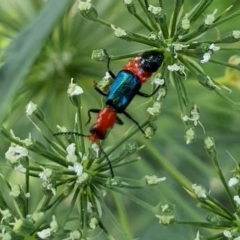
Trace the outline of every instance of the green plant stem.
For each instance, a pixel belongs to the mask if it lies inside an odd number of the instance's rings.
[[[217,156],[213,157],[212,158],[209,154],[209,156],[213,162],[216,170],[220,178],[226,192],[229,200],[233,209],[234,209],[235,212],[237,208],[237,207],[229,188],[227,183],[224,177],[218,161]],[[221,208],[223,207],[222,205]]]
[[[137,13],[133,15],[146,27],[149,31],[153,31],[153,29],[140,17]]]
[[[154,207],[146,202],[141,200],[138,198],[121,190],[115,187],[113,187],[109,188],[113,191],[114,191],[120,194],[125,196],[131,200],[132,201],[136,203],[142,207],[153,213],[155,213],[155,207]]]
[[[26,193],[29,193],[30,184],[29,177],[29,171],[27,167],[26,170],[25,179]],[[25,201],[26,215],[28,215],[29,211],[29,198],[27,197]],[[27,166],[29,166],[29,158],[27,158]],[[25,215],[24,217],[26,217]]]
[[[119,239],[128,240],[132,240],[132,238],[129,238],[128,234],[125,233],[120,227],[117,220],[116,219],[112,213],[106,205],[104,201],[101,201],[101,205],[104,210],[110,219],[110,220],[116,227],[116,228],[120,234],[120,236],[118,233],[118,237]],[[103,230],[105,229],[106,233],[109,234],[108,231],[104,228]],[[110,238],[111,240],[115,240],[115,238]]]
[[[147,8],[149,7],[147,6],[144,6],[144,5],[141,0],[137,0],[142,9],[147,17],[153,29],[155,29],[155,31],[159,31],[158,27],[154,20],[149,12]],[[148,5],[148,3],[146,4]]]
[[[213,229],[226,229],[226,226],[223,224],[222,226],[221,224],[213,225],[211,223],[207,222],[196,222],[190,221],[180,220],[176,220],[175,218],[175,223],[185,225],[197,226],[199,227]]]

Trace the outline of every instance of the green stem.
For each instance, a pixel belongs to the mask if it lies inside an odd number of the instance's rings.
[[[30,184],[29,177],[29,169],[27,168],[26,170],[25,179],[26,193],[29,193]],[[26,204],[25,207],[26,211],[26,215],[28,215],[29,211],[29,198],[26,198],[25,203]],[[29,166],[29,158],[27,158],[27,166]]]
[[[210,27],[210,28],[214,28],[214,27],[223,23],[231,19],[240,15],[240,10],[236,11],[236,12],[232,14],[227,17],[223,18],[222,19],[218,21],[213,23]]]
[[[192,185],[190,181],[182,174],[179,171],[169,160],[163,157],[160,153],[156,151],[152,145],[149,145],[148,148],[149,154],[150,152],[149,158],[154,159],[156,159],[169,174],[178,181],[181,185],[187,189],[191,190],[191,185]]]
[[[149,31],[153,31],[153,29],[140,17],[137,13],[133,15],[146,27]]]
[[[178,224],[187,225],[195,226],[204,228],[217,229],[226,229],[226,225],[224,224],[220,225],[222,224],[212,225],[211,223],[207,222],[196,222],[190,221],[178,220],[177,221],[176,218],[174,222]]]
[[[132,240],[132,238],[129,238],[129,237],[120,227],[118,222],[112,213],[109,209],[104,202],[105,201],[101,201],[101,205],[103,209],[106,213],[107,215],[110,219],[109,220],[116,226],[116,230],[117,229],[119,234],[118,235],[118,239],[128,240]],[[106,228],[102,229],[105,230],[105,233],[109,234]],[[108,239],[115,240],[115,238],[114,238],[110,238]],[[101,226],[102,227],[104,225],[101,225]],[[99,223],[103,224],[101,222]]]
[[[153,29],[158,32],[159,30],[157,24],[156,26],[156,22],[155,22],[147,8],[148,8],[148,4],[146,1],[145,4],[146,5],[145,7],[141,0],[138,0],[139,4],[143,10],[149,21]]]
[[[139,130],[136,126],[136,128],[126,135],[124,136],[116,143],[115,144],[109,151],[106,151],[106,152],[108,156],[121,146],[121,145],[138,132],[139,132]],[[149,124],[151,122],[148,120],[146,121],[139,126],[142,128],[143,128]],[[102,156],[101,161],[105,158],[103,157]]]
[[[82,117],[81,110],[82,112],[81,101],[81,96],[78,98],[79,102],[78,100],[77,111],[77,119],[78,117],[77,121],[78,119],[77,124],[78,124],[77,126],[79,130],[80,133],[83,133],[83,128]],[[85,141],[83,137],[80,137],[81,150],[83,155],[85,154]],[[76,140],[78,139],[80,138],[76,138]]]
[[[209,155],[209,156],[213,162],[216,170],[219,176],[224,187],[230,202],[235,212],[237,209],[237,207],[229,188],[227,183],[224,177],[220,167],[219,164],[217,157],[218,156],[212,157]],[[232,217],[234,218],[233,214]],[[222,209],[222,206],[221,207]]]
[[[175,3],[175,8],[173,13],[172,18],[169,29],[170,33],[170,38],[171,38],[175,35],[176,31],[177,23],[178,18],[181,11],[182,5],[183,7],[184,0],[176,0]]]
[[[146,202],[141,200],[138,198],[121,190],[120,189],[115,187],[111,187],[110,190],[113,191],[114,191],[120,194],[125,196],[131,200],[132,201],[136,203],[142,207],[155,214],[155,207],[154,207]]]

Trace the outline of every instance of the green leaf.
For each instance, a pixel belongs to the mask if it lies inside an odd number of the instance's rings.
[[[20,32],[12,41],[9,45],[4,53],[5,63],[1,66],[0,71],[0,87],[1,91],[0,98],[0,122],[2,122],[7,109],[14,94],[19,87],[21,82],[26,76],[29,72],[33,64],[40,52],[45,42],[49,36],[53,28],[58,21],[72,4],[74,0],[65,1],[53,0],[49,0],[40,12],[27,27]]]

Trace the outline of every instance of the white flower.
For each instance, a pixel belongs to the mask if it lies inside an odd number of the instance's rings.
[[[45,239],[51,236],[51,230],[52,229],[49,228],[45,229],[39,232],[37,232],[38,237],[42,239]]]
[[[204,143],[206,148],[209,149],[214,146],[214,143],[212,138],[208,137],[206,139],[205,137]]]
[[[75,163],[77,160],[77,156],[75,154],[76,146],[75,148],[75,143],[71,143],[73,144],[68,145],[66,149],[67,154],[66,159],[69,163],[70,162]]]
[[[42,186],[43,188],[51,191],[53,195],[56,195],[56,190],[51,183],[47,182],[43,182]]]
[[[174,43],[172,44],[167,45],[169,46],[173,46],[175,51],[179,51],[184,50],[182,49],[189,47],[187,46],[191,46],[189,45],[178,43]]]
[[[64,126],[60,126],[58,125],[56,126],[60,133],[61,132],[68,132],[68,129]]]
[[[98,223],[98,222],[97,218],[93,217],[95,218],[91,218],[89,223],[89,227],[92,229],[95,229],[97,227]]]
[[[89,11],[90,10],[92,6],[91,5],[91,0],[86,0],[86,2],[82,1],[80,1],[78,7],[80,11]]]
[[[130,5],[131,3],[132,5],[132,0],[124,0],[124,4]]]
[[[223,233],[224,236],[228,238],[231,238],[232,236],[231,232],[227,230],[224,230]]]
[[[83,93],[83,89],[79,86],[77,84],[73,83],[73,78],[72,78],[70,83],[68,87],[67,94],[68,92],[68,96],[73,97],[71,96],[79,95]]]
[[[77,176],[81,176],[83,172],[83,167],[80,163],[76,162],[75,162],[73,166],[68,166],[69,171],[73,171],[77,173],[76,174]]]
[[[160,113],[161,107],[161,103],[156,101],[156,102],[153,103],[153,107],[151,107],[147,108],[147,112],[151,115],[153,115],[153,116],[159,113]]]
[[[26,168],[21,164],[16,165],[18,166],[14,166],[14,170],[22,173],[26,173]]]
[[[75,148],[75,143],[71,143],[73,144],[68,145],[66,149],[68,155],[74,155],[75,154],[76,146]]]
[[[237,204],[240,205],[240,197],[237,195],[236,194],[233,198],[235,202],[236,201]]]
[[[174,215],[156,215],[158,214],[154,215],[158,218],[159,218],[159,223],[165,225],[166,225],[170,224],[172,219],[174,219]]]
[[[119,37],[119,38],[127,35],[126,31],[122,29],[117,27],[117,28],[112,24],[111,23],[111,27],[114,31],[114,35],[117,37]]]
[[[10,195],[14,197],[18,197],[20,195],[21,191],[20,186],[18,185],[11,185],[11,190]]]
[[[64,238],[63,240],[78,240],[79,239],[80,240],[82,235],[81,234],[78,230],[74,230],[72,233],[71,231],[68,238]]]
[[[158,176],[152,175],[153,176],[146,175],[145,178],[148,185],[157,185],[159,182],[167,180],[166,179],[166,177],[160,178],[156,177]]]
[[[155,15],[158,15],[162,12],[162,8],[161,7],[157,7],[150,5],[149,4],[148,11]]]
[[[43,172],[40,172],[38,175],[40,178],[41,179],[45,182],[51,177],[53,172],[52,171],[50,168],[43,168]]]
[[[87,180],[89,175],[87,174],[89,173],[83,172],[78,178],[76,182],[78,184],[80,184],[86,181]]]
[[[233,32],[232,30],[232,35],[235,39],[239,39],[240,37],[240,31],[238,30],[234,30]]]
[[[91,147],[95,152],[97,156],[96,157],[100,156],[99,155],[99,153],[100,149],[98,144],[94,143],[91,145]]]
[[[18,162],[21,157],[27,157],[28,155],[28,150],[25,148],[18,145],[12,144],[9,148],[7,152],[5,154],[6,159],[12,164],[14,164]]]
[[[230,179],[228,183],[228,186],[231,187],[239,183],[239,179],[235,177],[234,177]]]
[[[157,96],[156,100],[159,101],[160,101],[160,99],[166,96],[166,89],[164,88],[160,88],[158,92],[157,91]]]
[[[204,21],[205,25],[210,25],[214,22],[215,18],[215,14],[217,13],[217,9],[216,8],[212,14],[208,14],[205,19]]]
[[[33,112],[37,109],[37,105],[30,101],[26,107],[26,114],[27,116],[32,115]]]
[[[205,54],[204,52],[203,59],[199,61],[202,63],[206,63],[210,60],[211,56],[211,53],[210,52],[206,52]]]
[[[2,227],[2,232],[0,234],[0,238],[3,240],[11,240],[12,238],[12,236],[7,232],[5,232],[5,227]]]
[[[186,144],[188,144],[192,142],[195,138],[195,134],[193,128],[189,128],[185,133],[185,137],[184,135],[186,142]]]
[[[25,193],[25,197],[28,198],[30,198],[31,194],[28,192],[29,193]]]
[[[198,108],[196,104],[194,104],[194,106],[190,113],[191,118],[190,116],[190,118],[187,116],[186,115],[182,117],[183,122],[184,121],[189,121],[187,120],[193,121],[195,126],[197,126],[198,123],[200,123],[199,120],[200,116],[198,110]]]
[[[52,217],[52,221],[50,223],[50,227],[52,232],[57,232],[58,228],[58,221],[57,223],[56,218],[54,214]]]
[[[44,213],[42,212],[34,212],[31,216],[32,219],[36,222],[40,220],[44,217]]]
[[[216,46],[213,44],[212,43],[209,47],[209,50],[216,51],[220,50],[220,47]]]
[[[181,22],[181,26],[184,30],[188,30],[189,29],[191,25],[190,24],[190,20],[188,18],[188,13],[186,13]]]
[[[179,64],[179,65],[175,63],[172,65],[168,65],[168,67],[167,67],[169,71],[174,72],[175,71],[180,73],[181,74],[185,75],[186,78],[185,67],[184,66]]]
[[[198,230],[196,236],[194,239],[195,240],[200,240],[200,234]]]
[[[82,161],[82,162],[87,160],[87,155],[83,154],[80,152],[78,152],[80,157]]]
[[[144,134],[145,138],[150,139],[151,139],[151,138],[154,134],[155,133],[154,129],[150,126],[151,127],[147,127],[144,132]]]
[[[194,192],[197,196],[199,198],[204,198],[205,200],[206,196],[207,198],[206,191],[202,186],[195,184],[194,185],[193,183],[192,188]]]
[[[8,220],[7,219],[12,217],[12,215],[8,209],[2,210],[0,207],[0,212],[2,216],[1,222],[0,223],[2,224],[4,220]]]
[[[154,78],[152,82],[152,84],[156,84],[158,87],[159,85],[162,86],[165,84],[165,80],[162,78],[161,77],[161,73],[157,73]]]
[[[153,40],[153,41],[157,40],[158,36],[155,34],[157,33],[151,32],[148,38],[149,40]]]

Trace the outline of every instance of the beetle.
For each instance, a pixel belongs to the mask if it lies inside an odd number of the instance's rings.
[[[105,105],[111,107],[115,109],[116,113],[122,113],[136,124],[143,134],[145,133],[137,121],[128,113],[125,110],[135,96],[138,95],[144,97],[151,97],[163,86],[159,85],[151,94],[147,94],[139,91],[143,83],[145,83],[148,78],[151,77],[152,73],[156,72],[161,65],[164,59],[164,55],[162,52],[155,50],[145,52],[140,56],[135,57],[128,62],[116,76],[110,69],[110,57],[105,49],[105,54],[108,58],[107,59],[107,69],[110,75],[114,80],[107,94],[98,88],[96,82],[94,85],[95,90],[105,97]],[[91,117],[90,113],[99,113],[102,111],[99,109],[88,109],[88,120],[86,124],[90,123]],[[116,122],[122,125],[123,121],[119,118],[116,118]],[[115,124],[113,123],[111,127]]]
[[[119,72],[115,77],[114,73],[110,69],[110,57],[105,49],[105,53],[107,57],[107,69],[109,73],[114,80],[107,94],[97,87],[96,82],[94,85],[95,90],[105,97],[105,106],[102,110],[100,109],[88,109],[88,118],[87,125],[91,120],[91,113],[98,113],[97,119],[95,124],[89,130],[90,134],[88,135],[83,134],[75,132],[62,132],[54,134],[55,136],[60,135],[73,135],[77,136],[88,137],[92,143],[96,143],[100,146],[99,141],[105,139],[107,133],[109,129],[113,127],[116,122],[122,126],[123,122],[118,116],[118,114],[123,114],[135,123],[144,135],[144,131],[136,120],[128,113],[125,110],[130,103],[136,95],[144,97],[150,97],[154,95],[162,86],[160,85],[150,94],[143,93],[139,91],[143,83],[145,83],[148,78],[151,77],[152,73],[156,72],[161,65],[164,59],[164,55],[162,52],[155,50],[145,52],[140,56],[138,56],[128,61],[126,65]],[[101,147],[100,151],[101,150],[104,154],[109,164],[112,178],[114,176],[112,168],[111,163],[107,156]]]

